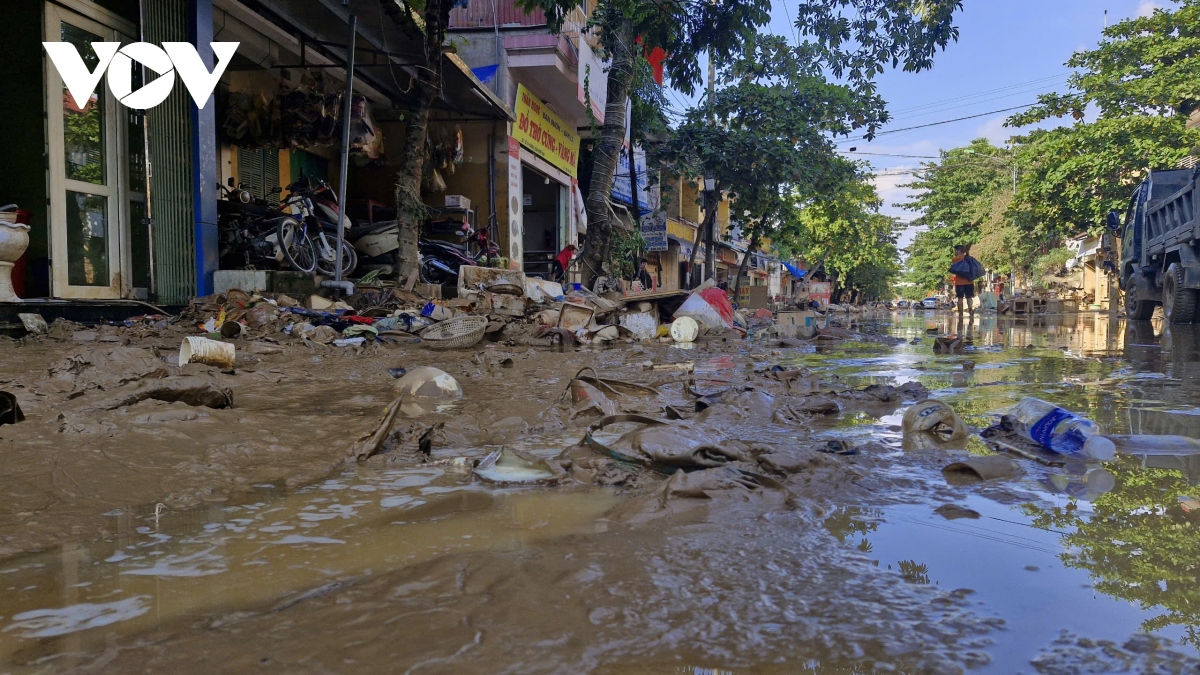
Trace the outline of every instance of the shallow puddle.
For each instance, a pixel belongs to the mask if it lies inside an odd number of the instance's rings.
[[[391,670],[384,658],[431,672],[478,670],[627,672],[808,672],[870,670],[897,662],[934,671],[962,666],[978,672],[1028,672],[1063,632],[1122,645],[1136,632],[1149,632],[1177,643],[1174,650],[1195,657],[1200,638],[1200,520],[1187,499],[1200,495],[1200,459],[1124,456],[1104,466],[1047,467],[1023,460],[1025,475],[1011,482],[954,493],[937,471],[906,459],[898,429],[903,409],[885,413],[853,412],[791,435],[795,441],[841,437],[886,443],[875,492],[848,492],[785,514],[745,512],[673,519],[644,530],[614,530],[612,515],[630,493],[598,488],[496,488],[449,467],[354,469],[288,494],[263,484],[253,498],[185,512],[113,511],[115,541],[68,544],[55,551],[0,562],[0,660],[16,672],[51,672],[89,663],[111,642],[171,628],[183,636],[177,646],[155,653],[158,666],[202,672],[206,664],[185,659],[190,648],[211,658],[284,659],[290,649],[331,655],[317,667]],[[1099,314],[1019,318],[977,317],[969,326],[942,312],[898,312],[863,325],[904,339],[897,347],[863,342],[775,352],[751,344],[739,358],[696,356],[698,381],[715,388],[745,370],[742,361],[808,367],[850,385],[920,381],[980,429],[1023,396],[1036,395],[1088,416],[1112,433],[1170,433],[1200,437],[1200,331],[1148,323],[1132,326]],[[379,651],[377,614],[403,610],[415,588],[429,588],[429,601],[460,620],[423,620],[410,650],[424,655],[413,662]],[[579,439],[575,431],[522,439],[511,446],[548,458]],[[929,333],[969,332],[975,346],[962,354],[934,357]],[[505,578],[480,592],[470,582],[482,569]],[[338,637],[304,633],[332,619],[341,622]],[[742,434],[784,437],[751,419]],[[949,499],[959,508],[950,519],[933,511]],[[244,618],[246,630],[204,637]],[[1104,671],[1081,653],[1073,665]],[[966,446],[969,452],[988,452],[977,439]],[[231,670],[260,661],[228,661]],[[264,633],[260,646],[244,632]]]

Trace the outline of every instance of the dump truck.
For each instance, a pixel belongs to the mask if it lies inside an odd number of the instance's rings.
[[[1125,296],[1125,310],[1129,320],[1144,321],[1150,319],[1156,306],[1162,304],[1165,320],[1173,324],[1191,323],[1200,319],[1200,168],[1153,170],[1133,193],[1124,216],[1115,210],[1108,213],[1106,227],[1121,238],[1118,272],[1119,285]]]

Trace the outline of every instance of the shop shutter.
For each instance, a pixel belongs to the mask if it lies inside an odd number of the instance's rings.
[[[147,111],[147,125],[150,142],[151,200],[153,219],[153,256],[155,267],[155,293],[158,302],[164,304],[182,304],[193,298],[197,290],[194,191],[192,100],[186,88],[177,84],[164,102]],[[191,41],[186,18],[188,0],[153,0],[143,2],[145,41],[155,44]],[[155,78],[154,73],[148,73],[150,80]]]
[[[273,206],[277,206],[279,202],[279,193],[273,192],[273,188],[279,186],[279,175],[278,152],[272,149],[252,149],[238,148],[238,178],[244,189],[250,192],[254,196],[264,199]]]

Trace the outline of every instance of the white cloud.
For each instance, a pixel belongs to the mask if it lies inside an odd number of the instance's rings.
[[[976,138],[980,137],[985,138],[994,145],[999,146],[1004,146],[1010,137],[1014,135],[1014,131],[1004,126],[1007,115],[1002,115],[991,119],[979,127],[975,135]]]
[[[1141,17],[1148,17],[1157,9],[1164,9],[1164,7],[1154,0],[1141,0],[1137,7],[1136,16]]]

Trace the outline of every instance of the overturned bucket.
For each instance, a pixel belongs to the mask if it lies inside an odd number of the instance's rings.
[[[211,339],[205,337],[191,336],[184,339],[181,345],[178,362],[180,366],[190,363],[200,363],[226,369],[233,367],[235,358],[235,345]]]

